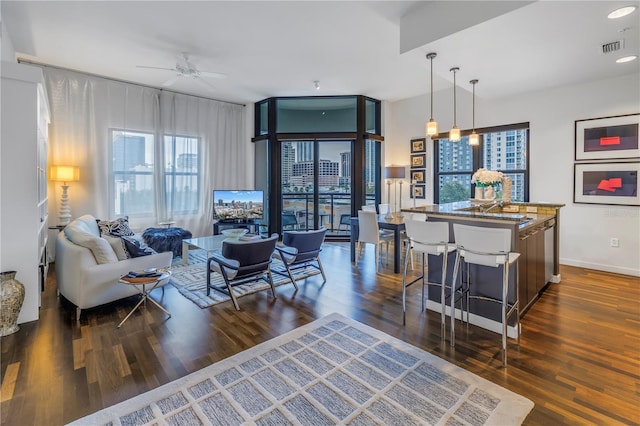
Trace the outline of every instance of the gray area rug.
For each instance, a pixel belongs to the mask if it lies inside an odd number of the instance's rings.
[[[181,258],[176,258],[171,268],[172,273],[170,283],[185,297],[204,309],[219,303],[230,301],[230,296],[212,289],[209,295],[206,294],[206,252],[202,250],[189,250],[189,265],[183,265]],[[234,294],[239,297],[271,288],[265,280],[257,280],[233,287]],[[294,273],[294,278],[301,279],[319,274],[319,270],[313,267],[301,268]],[[272,272],[275,287],[285,284],[293,285],[289,278]],[[220,274],[213,272],[211,281],[216,285],[224,285],[224,280]],[[280,261],[274,260],[271,267],[272,271],[277,270],[287,273]]]
[[[533,402],[422,350],[360,323],[334,313],[146,393],[78,420],[73,425],[329,425],[335,424],[356,425],[421,425],[428,424],[451,425],[520,425],[534,406]]]

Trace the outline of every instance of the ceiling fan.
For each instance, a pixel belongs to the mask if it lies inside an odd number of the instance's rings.
[[[172,85],[179,79],[185,77],[190,78],[210,89],[214,89],[215,88],[201,77],[224,78],[227,76],[221,73],[199,70],[192,62],[190,62],[188,53],[183,53],[176,56],[176,64],[174,68],[168,68],[138,65],[137,68],[156,69],[161,70],[172,71],[176,73],[176,75],[163,83],[162,86],[167,87]]]

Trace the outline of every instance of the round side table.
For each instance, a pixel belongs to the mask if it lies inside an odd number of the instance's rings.
[[[140,300],[136,305],[116,328],[120,328],[124,323],[138,308],[142,304],[148,300],[154,304],[169,316],[170,319],[171,315],[169,311],[168,311],[152,298],[149,296],[150,292],[156,288],[160,282],[169,278],[171,274],[171,271],[161,272],[161,275],[154,277],[148,277],[132,278],[127,275],[123,275],[119,280],[119,283],[126,285],[131,285],[136,287],[140,292],[142,296]],[[147,290],[147,286],[151,287]]]

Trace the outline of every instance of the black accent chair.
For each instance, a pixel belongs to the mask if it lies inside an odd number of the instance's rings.
[[[350,231],[351,225],[351,215],[349,214],[341,214],[339,222],[338,231],[343,230]],[[343,226],[346,226],[346,229],[343,228]]]
[[[236,297],[232,290],[234,286],[261,279],[267,281],[271,287],[273,297],[277,298],[270,267],[274,250],[279,237],[275,232],[270,238],[246,241],[238,240],[224,240],[222,246],[221,253],[215,253],[207,260],[207,296],[211,289],[221,292],[230,296],[236,310],[240,310]],[[225,282],[225,286],[211,284],[211,277],[212,270],[221,274]]]
[[[296,289],[298,288],[293,275],[293,271],[308,266],[314,267],[321,272],[323,279],[323,285],[326,281],[326,278],[319,255],[327,230],[325,227],[318,230],[302,231],[287,231],[283,233],[283,240],[281,245],[277,245],[273,254],[273,257],[282,261],[286,269],[286,274],[273,268],[273,272],[284,276],[288,276]]]
[[[299,225],[295,214],[293,213],[283,213],[282,216],[282,229],[284,230],[286,229],[297,230]]]

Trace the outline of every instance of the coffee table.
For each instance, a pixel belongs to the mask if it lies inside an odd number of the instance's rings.
[[[227,236],[223,235],[215,235],[211,236],[187,239],[182,240],[182,254],[183,264],[187,265],[188,263],[189,248],[202,249],[206,251],[207,258],[209,258],[211,253],[221,248],[224,240],[228,238]]]
[[[119,283],[127,285],[135,286],[140,292],[142,296],[140,300],[124,319],[121,322],[116,328],[120,328],[124,323],[135,311],[141,304],[146,303],[147,298],[149,300],[169,316],[170,319],[171,315],[169,311],[168,311],[152,298],[149,296],[150,292],[156,288],[160,282],[169,278],[172,273],[169,271],[165,271],[160,276],[152,278],[152,280],[144,282],[127,280],[126,274],[119,279]],[[147,291],[147,286],[152,286],[148,289]]]

